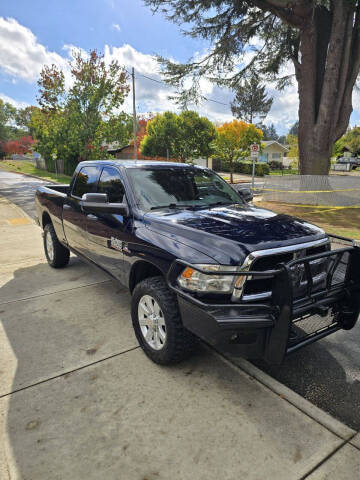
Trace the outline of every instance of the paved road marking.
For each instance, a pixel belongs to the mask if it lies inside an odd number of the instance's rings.
[[[28,218],[25,218],[24,217],[20,218],[14,218],[8,219],[8,223],[13,226],[24,225],[30,224],[34,223]]]

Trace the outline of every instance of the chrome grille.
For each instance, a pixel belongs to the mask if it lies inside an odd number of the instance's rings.
[[[281,263],[286,263],[295,259],[324,252],[330,250],[330,243],[328,239],[324,239],[317,241],[275,249],[264,250],[251,253],[243,266],[243,269],[258,271],[263,271],[275,269]],[[241,301],[246,302],[269,299],[272,294],[272,285],[273,277],[268,277],[256,278],[248,277],[242,287],[241,295],[236,295]],[[327,259],[318,259],[310,263],[314,287],[315,291],[322,288],[327,277]],[[307,287],[305,272],[301,272],[301,268],[297,268],[293,276],[295,296],[297,298],[301,296]]]

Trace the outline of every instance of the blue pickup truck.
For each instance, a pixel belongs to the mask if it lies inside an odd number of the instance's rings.
[[[50,267],[59,268],[67,265],[71,252],[105,271],[132,292],[131,311],[133,326],[142,349],[155,363],[168,364],[182,360],[192,352],[199,338],[210,344],[248,358],[259,358],[271,364],[280,364],[288,354],[340,329],[352,329],[358,319],[360,308],[360,248],[352,241],[338,237],[331,238],[320,228],[300,219],[276,213],[251,205],[242,191],[237,192],[219,176],[210,169],[175,163],[106,160],[80,162],[69,185],[51,185],[38,188],[35,198],[39,224],[43,230],[45,254]]]

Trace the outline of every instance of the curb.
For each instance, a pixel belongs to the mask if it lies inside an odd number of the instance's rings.
[[[243,358],[239,357],[235,359],[228,356],[216,350],[212,347],[208,346],[215,354],[231,367],[240,369],[269,389],[291,404],[318,423],[342,439],[348,441],[356,437],[356,440],[360,435],[356,436],[357,432],[333,417],[318,407],[312,404],[311,402],[284,385]]]

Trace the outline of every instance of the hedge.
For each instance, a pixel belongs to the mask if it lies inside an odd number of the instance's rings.
[[[233,173],[245,174],[252,175],[252,162],[246,161],[239,162],[235,161],[233,164]],[[255,175],[260,176],[269,175],[270,171],[269,165],[266,163],[255,163]],[[220,163],[219,159],[213,159],[213,168],[215,171],[228,172],[230,171],[230,166],[228,162],[222,161]]]

